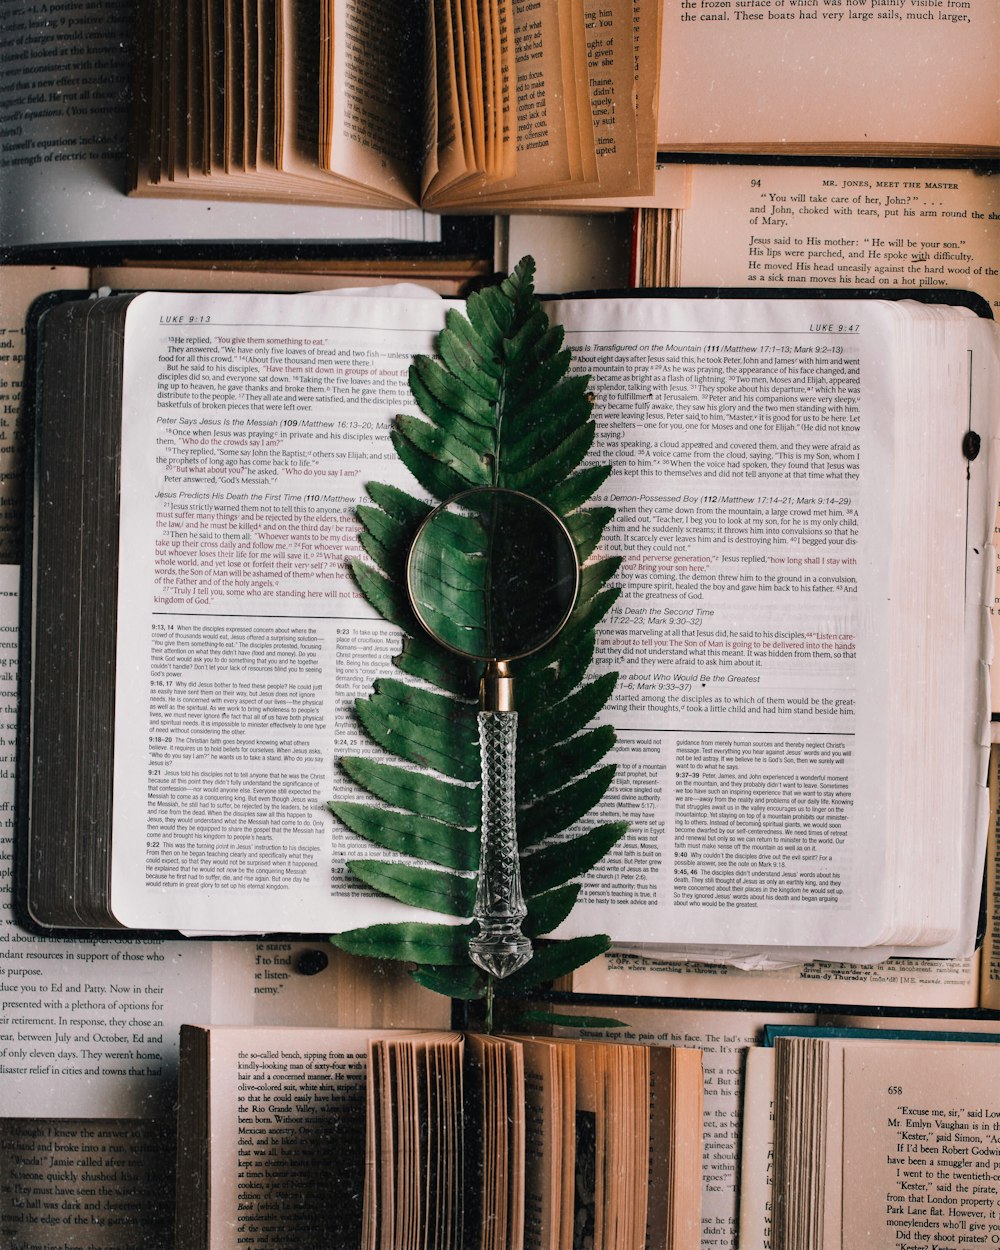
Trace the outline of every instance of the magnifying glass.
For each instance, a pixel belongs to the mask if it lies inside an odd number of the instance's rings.
[[[509,663],[538,651],[556,637],[571,615],[579,589],[580,571],[575,545],[564,523],[551,509],[529,495],[505,488],[479,487],[460,493],[433,510],[422,523],[411,544],[405,571],[410,603],[419,622],[433,639],[454,653],[486,664],[480,684],[479,729],[482,777],[481,858],[473,916],[479,930],[470,940],[470,957],[478,967],[502,979],[531,959],[531,942],[520,930],[527,911],[521,892],[514,792],[517,715]]]

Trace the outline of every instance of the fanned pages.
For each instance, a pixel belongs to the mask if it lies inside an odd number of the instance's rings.
[[[601,1212],[596,1244],[603,1250],[632,1250],[641,1244],[665,1250],[688,1250],[701,1220],[702,1071],[699,1050],[453,1033],[271,1028],[185,1028],[182,1037],[178,1139],[178,1250],[230,1250],[252,1238],[298,1237],[323,1250],[355,1245],[383,1250],[570,1250],[574,1234]],[[578,1056],[589,1073],[585,1090],[574,1076]],[[597,1169],[578,1186],[580,1164]]]
[[[525,5],[508,0],[442,0],[402,8],[388,0],[281,0],[271,11],[242,15],[242,9],[214,0],[203,14],[176,0],[144,16],[137,50],[135,119],[131,155],[131,189],[139,194],[400,207],[483,209],[649,194],[653,188],[658,25],[657,0],[615,0],[585,8],[554,0]],[[201,141],[192,142],[192,125],[203,119]]]

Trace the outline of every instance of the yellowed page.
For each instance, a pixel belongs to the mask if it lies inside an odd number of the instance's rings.
[[[333,37],[327,49],[333,61],[331,73],[330,131],[320,136],[322,165],[336,174],[402,200],[415,201],[418,189],[413,84],[417,66],[408,66],[406,57],[415,51],[402,10],[391,0],[335,0],[333,7]]]
[[[704,1129],[702,1163],[702,1233],[700,1250],[737,1250],[737,1194],[734,1182],[738,1157],[743,1058],[747,1048],[755,1044],[765,1024],[813,1024],[816,1018],[810,1013],[789,1013],[696,1011],[615,1007],[610,1013],[625,1024],[625,1028],[596,1033],[592,1036],[613,1040],[694,1048],[703,1051],[704,1085]],[[578,1069],[587,1047],[579,1048]]]
[[[514,0],[512,8],[512,37],[515,66],[513,97],[515,146],[515,174],[500,185],[511,189],[548,182],[557,184],[574,176],[579,167],[567,139],[566,102],[561,61],[563,40],[559,7],[555,0]]]
[[[430,165],[424,168],[421,185],[421,199],[429,205],[442,189],[470,174],[470,155],[465,148],[459,103],[456,57],[450,17],[445,0],[435,0],[427,8],[428,30],[428,70],[425,81],[428,92],[427,115],[425,119],[425,146],[435,154]],[[431,69],[431,52],[433,52],[433,73]]]
[[[857,1043],[843,1042],[844,1145],[843,1150],[843,1205],[841,1240],[833,1242],[847,1250],[860,1250],[878,1245],[914,1246],[918,1245],[987,1246],[1000,1234],[996,1200],[1000,1171],[996,1131],[1000,1116],[1000,1047],[970,1043]]]
[[[462,20],[462,33],[465,45],[465,62],[470,113],[471,137],[478,167],[488,171],[485,101],[484,97],[485,89],[483,59],[486,33],[480,26],[478,6],[476,0],[461,0]]]
[[[0,1119],[0,1239],[4,1246],[24,1250],[129,1250],[137,1246],[160,1247],[172,1244],[174,1141],[171,1128],[145,1120]]]
[[[577,212],[613,211],[630,208],[686,208],[690,201],[690,181],[692,170],[698,167],[677,163],[665,163],[656,167],[653,172],[652,190],[647,194],[595,196],[585,194],[568,199],[547,199],[544,205],[535,206],[536,210],[552,210],[560,213]]]
[[[257,19],[258,7],[257,0],[242,0],[242,17],[244,28],[244,36],[242,52],[243,64],[243,103],[245,120],[243,160],[247,168],[253,168],[256,162],[259,116],[259,63]]]
[[[574,1171],[575,1140],[572,1129],[575,1094],[575,1048],[565,1043],[535,1038],[520,1038],[524,1062],[525,1108],[525,1185],[524,1196],[525,1244],[528,1250],[567,1250],[572,1243],[572,1192],[569,1183]]]
[[[679,285],[686,286],[769,286],[812,291],[851,286],[918,289],[953,288],[977,292],[1000,314],[1000,175],[959,168],[927,168],[730,165],[713,163],[671,167],[688,170],[688,201],[681,216]]]
[[[637,170],[641,193],[652,193],[655,185],[655,161],[652,156],[656,149],[656,132],[662,20],[662,3],[658,0],[633,0],[632,11],[634,65],[634,104],[636,123]]]
[[[245,108],[244,51],[246,40],[243,24],[243,0],[225,0],[223,34],[225,98],[224,121],[225,163],[227,169],[233,168],[241,170],[245,168]]]
[[[364,1156],[365,1082],[368,1040],[383,1034],[366,1030],[259,1028],[249,1030],[220,1028],[209,1033],[209,1130],[211,1143],[210,1224],[213,1250],[225,1250],[254,1234],[259,1245],[279,1236],[284,1244],[308,1244],[317,1226],[324,1226],[336,1244],[351,1244],[348,1233],[359,1226]]]
[[[637,173],[636,81],[633,34],[634,25],[631,0],[612,0],[612,3],[593,3],[585,5],[584,12],[587,31],[587,49],[590,91],[590,106],[595,128],[595,151],[598,158],[598,176],[603,188],[613,195],[641,190],[632,182]]]
[[[475,18],[479,33],[479,70],[481,81],[484,139],[484,165],[491,177],[499,172],[497,164],[500,150],[498,128],[502,115],[502,110],[499,106],[500,78],[499,48],[496,40],[495,7],[480,0],[475,0]]]
[[[850,0],[754,0],[750,6],[729,0],[664,0],[658,131],[660,150],[823,150],[824,146],[856,151],[942,151],[959,144],[988,150],[1000,144],[1000,121],[995,92],[997,66],[1000,62],[1000,10],[994,0]]]
[[[743,1079],[742,1127],[739,1178],[739,1245],[742,1250],[771,1250],[771,1234],[774,1122],[774,1048],[752,1047],[747,1051]]]
[[[206,40],[205,56],[206,84],[206,106],[209,142],[209,158],[211,171],[215,173],[225,171],[227,167],[227,135],[226,126],[229,103],[225,71],[225,37],[224,0],[207,0],[204,9]]]
[[[580,196],[621,196],[652,192],[655,162],[651,141],[643,154],[639,151],[636,112],[636,64],[632,0],[608,0],[601,4],[588,4],[583,9],[586,76],[580,63],[575,71],[575,91],[564,84],[556,95],[556,56],[564,56],[565,26],[556,19],[547,27],[543,16],[532,10],[530,22],[520,26],[522,42],[515,45],[518,62],[518,165],[515,179],[485,188],[479,202],[487,206],[502,201],[512,203]],[[577,132],[570,116],[573,100],[579,112],[580,143],[585,141],[592,118],[596,179],[574,159],[573,138]],[[564,160],[568,187],[558,186],[560,162]],[[652,49],[644,44],[646,58],[652,58]]]
[[[590,87],[589,74],[582,71],[587,62],[588,32],[584,13],[581,6],[564,6],[559,10],[562,87],[564,95],[563,117],[566,129],[568,155],[574,172],[574,178],[590,182],[597,181],[598,169],[595,138],[595,121],[590,103]]]
[[[576,173],[567,142],[561,59],[561,41],[559,7],[556,0],[512,0],[512,37],[515,65],[514,97],[515,172],[511,178],[486,184],[478,179],[471,183],[477,202],[486,205],[492,197],[509,197],[514,190],[542,185],[557,188],[568,183]],[[452,193],[440,184],[428,192],[427,207],[433,207],[450,202]],[[456,196],[473,194],[467,187],[454,190]]]

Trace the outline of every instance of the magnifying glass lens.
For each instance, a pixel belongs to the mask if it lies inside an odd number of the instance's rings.
[[[573,542],[560,519],[547,507],[531,497],[513,491],[490,488],[466,492],[443,504],[428,517],[412,545],[407,574],[411,603],[423,626],[443,645],[470,658],[514,660],[539,649],[557,634],[572,610],[578,584],[578,565]]]

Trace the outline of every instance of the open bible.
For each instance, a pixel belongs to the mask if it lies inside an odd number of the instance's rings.
[[[277,1245],[307,1238],[310,1245],[391,1250],[432,1246],[445,1250],[567,1250],[585,1234],[605,1250],[625,1250],[638,1244],[685,1250],[701,1224],[702,1052],[687,1048],[472,1034],[289,1028],[185,1028],[182,1033],[178,1131],[178,1250]]]
[[[619,599],[599,628],[596,665],[619,673],[606,713],[617,733],[615,780],[595,810],[598,820],[629,820],[629,835],[584,878],[579,901],[555,936],[607,932],[618,942],[686,953],[841,958],[969,954],[975,941],[986,843],[986,700],[997,345],[994,324],[955,304],[863,299],[564,298],[546,305],[596,397],[593,461],[613,465],[597,499],[617,510],[594,557],[622,553]],[[359,295],[266,296],[149,294],[72,301],[44,312],[39,329],[33,513],[28,580],[21,805],[27,911],[41,925],[149,928],[200,932],[324,932],[427,914],[374,895],[344,868],[364,845],[323,810],[331,796],[354,794],[336,759],[373,752],[350,708],[390,666],[400,632],[374,615],[347,574],[365,482],[375,479],[417,490],[387,437],[393,413],[415,410],[406,382],[413,353],[432,351],[448,301]]]
[[[226,197],[398,208],[512,210],[534,204],[640,195],[653,192],[659,0],[612,0],[573,6],[557,0],[479,5],[447,0],[401,6],[389,0],[338,0],[327,4],[231,5],[215,0],[200,11],[180,2],[144,7],[136,58],[131,188],[141,194]]]

